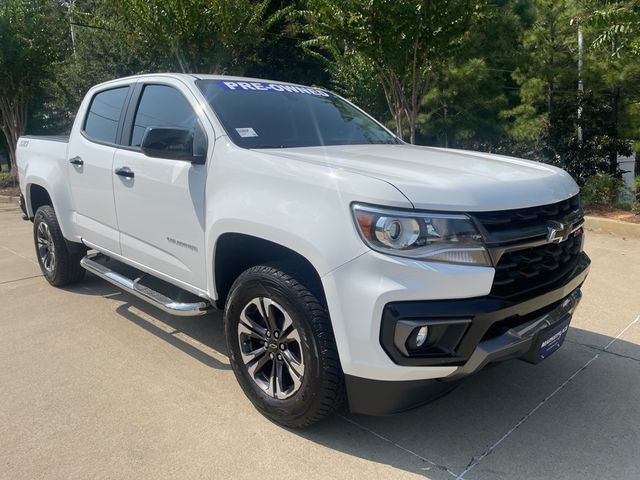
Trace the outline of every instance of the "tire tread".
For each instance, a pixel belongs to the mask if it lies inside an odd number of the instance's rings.
[[[236,280],[231,289],[231,293],[237,288],[248,278],[257,275],[270,277],[287,286],[290,290],[305,306],[319,352],[321,362],[323,366],[320,377],[322,383],[317,387],[322,396],[305,415],[294,419],[286,420],[276,419],[279,423],[294,428],[305,428],[327,417],[342,407],[346,402],[346,393],[343,375],[329,315],[320,287],[315,279],[303,270],[298,268],[294,265],[282,262],[255,266],[242,273]]]
[[[86,253],[86,249],[83,245],[67,241],[64,237],[60,228],[54,209],[49,204],[39,207],[34,217],[34,238],[37,225],[40,221],[44,221],[48,226],[53,239],[56,252],[56,267],[53,276],[49,277],[42,266],[38,256],[38,261],[45,277],[53,286],[62,286],[78,282],[84,278],[85,273],[85,269],[80,265],[80,261]],[[36,243],[36,255],[37,253],[37,241]]]

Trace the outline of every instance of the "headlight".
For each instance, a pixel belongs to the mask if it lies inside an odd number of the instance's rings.
[[[356,204],[352,206],[356,226],[364,242],[373,249],[380,252],[410,258],[459,264],[467,264],[491,266],[490,258],[484,246],[482,237],[469,217],[459,214],[424,213],[397,211]]]

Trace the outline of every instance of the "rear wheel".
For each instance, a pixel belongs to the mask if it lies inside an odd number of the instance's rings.
[[[62,233],[56,217],[55,212],[51,206],[46,205],[39,208],[34,217],[34,241],[39,265],[44,276],[53,286],[61,286],[77,282],[83,278],[85,271],[80,264],[80,260],[86,253],[86,249],[83,245],[66,241]]]
[[[256,266],[242,273],[232,287],[225,311],[225,330],[231,365],[244,392],[260,412],[278,423],[292,427],[305,427],[323,419],[341,406],[344,400],[344,383],[327,309],[310,288],[308,279],[281,266]]]

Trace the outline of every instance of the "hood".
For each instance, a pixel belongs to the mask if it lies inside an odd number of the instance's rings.
[[[578,193],[579,187],[568,174],[559,168],[537,162],[497,155],[476,152],[401,144],[397,145],[356,145],[271,149],[261,149],[260,153],[342,169],[383,180],[393,185],[405,195],[415,208],[448,211],[486,211],[522,208],[559,202]]]

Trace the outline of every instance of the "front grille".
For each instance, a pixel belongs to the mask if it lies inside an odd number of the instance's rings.
[[[579,194],[563,201],[547,205],[502,211],[484,212],[475,212],[470,214],[482,232],[492,256],[497,260],[491,294],[496,297],[509,298],[533,296],[566,280],[573,272],[579,261],[582,248],[582,232],[583,214],[581,208]],[[549,233],[549,226],[563,224],[562,235],[567,231],[574,231],[565,241],[558,243],[546,243]]]
[[[551,284],[556,284],[568,278],[573,272],[577,266],[582,248],[582,228],[574,232],[565,242],[545,244],[540,246],[513,251],[503,254],[495,268],[495,274],[491,294],[500,297],[507,298],[541,291]]]
[[[486,238],[489,243],[500,243],[511,242],[546,234],[547,230],[546,225],[548,220],[562,221],[572,215],[581,221],[582,215],[579,194],[566,200],[548,205],[503,211],[483,212],[475,212],[471,214],[482,227]]]

